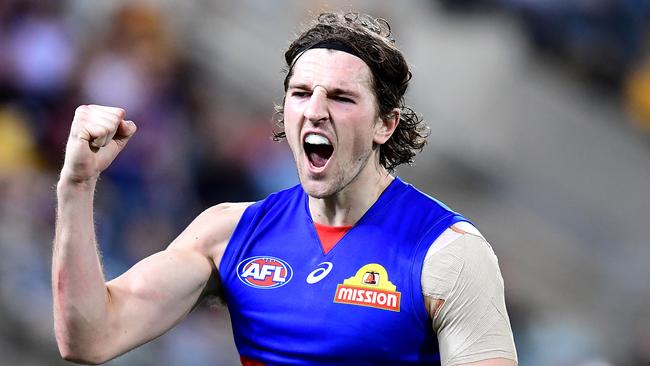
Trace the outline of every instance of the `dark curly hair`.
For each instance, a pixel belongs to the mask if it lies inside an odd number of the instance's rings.
[[[393,109],[398,107],[401,111],[399,124],[390,139],[380,147],[380,164],[391,172],[398,166],[405,163],[412,164],[414,156],[425,146],[428,129],[421,117],[412,109],[404,104],[404,96],[412,75],[403,54],[395,45],[389,25],[385,20],[365,14],[353,12],[338,13],[322,13],[315,19],[307,30],[303,32],[293,41],[284,55],[286,63],[284,89],[286,94],[295,62],[303,52],[317,45],[325,43],[341,44],[352,51],[368,65],[372,73],[371,85],[378,103],[379,115],[383,118],[389,118]],[[276,121],[281,130],[274,132],[273,136],[276,141],[286,137],[284,127],[283,105],[277,105],[276,110]]]

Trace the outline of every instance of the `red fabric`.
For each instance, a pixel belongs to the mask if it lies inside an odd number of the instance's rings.
[[[316,231],[319,237],[324,252],[326,255],[353,226],[328,226],[314,223]]]
[[[242,366],[266,366],[266,364],[250,359],[244,356],[240,356],[240,360],[242,364]]]

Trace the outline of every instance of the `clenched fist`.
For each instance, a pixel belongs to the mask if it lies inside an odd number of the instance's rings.
[[[77,183],[89,182],[97,179],[100,173],[107,168],[123,148],[136,131],[136,127],[133,122],[124,120],[125,111],[120,108],[92,105],[82,105],[76,109],[75,115],[71,126],[70,133],[66,147],[66,153],[64,165],[61,172],[61,179]]]

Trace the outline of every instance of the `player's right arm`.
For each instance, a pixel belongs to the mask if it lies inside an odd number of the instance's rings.
[[[165,250],[146,258],[122,275],[109,282],[105,282],[98,252],[93,222],[93,194],[99,174],[107,168],[136,130],[134,123],[124,121],[124,111],[117,108],[94,106],[82,106],[76,111],[66,149],[66,158],[57,187],[57,219],[53,255],[52,281],[55,334],[61,355],[71,361],[96,364],[105,362],[162,334],[186,316],[202,297],[216,285],[216,266],[231,234],[247,204],[218,205],[207,210],[196,218]]]

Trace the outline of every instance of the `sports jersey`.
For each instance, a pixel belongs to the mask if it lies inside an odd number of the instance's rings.
[[[220,275],[232,321],[235,342],[241,356],[269,365],[439,365],[437,342],[423,299],[421,284],[421,274],[424,258],[431,244],[449,226],[467,219],[396,177],[366,213],[326,255],[322,250],[309,210],[308,197],[299,185],[277,193],[248,207],[242,216],[228,244],[220,265]]]

